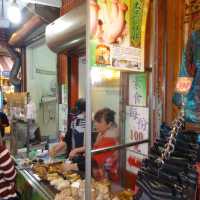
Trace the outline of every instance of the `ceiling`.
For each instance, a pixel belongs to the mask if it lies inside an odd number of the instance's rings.
[[[2,40],[7,42],[12,34],[13,33],[20,29],[20,27],[21,27],[34,16],[39,16],[45,25],[46,24],[50,23],[54,20],[58,17],[59,17],[59,9],[61,6],[61,0],[15,0],[18,5],[21,11],[22,15],[22,20],[20,24],[16,25],[11,23],[8,19],[8,17],[7,12],[8,8],[13,1],[14,0],[0,0],[0,44]],[[30,38],[30,33],[29,36]]]
[[[14,0],[0,0],[0,71],[9,71],[13,61],[12,62],[11,56],[8,49],[8,43],[12,37],[11,36],[21,33],[25,30],[29,33],[25,35],[21,34],[24,36],[22,40],[20,40],[24,43],[19,45],[28,45],[39,36],[44,37],[44,33],[46,25],[50,23],[59,17],[60,12],[59,8],[61,7],[61,0],[16,0],[16,4],[17,3],[21,11],[22,15],[22,19],[20,24],[16,25],[13,24],[9,21],[7,13],[8,8],[13,1]],[[32,26],[31,20],[35,17],[33,16],[37,16],[41,21],[38,25],[31,29],[31,24]],[[29,27],[29,32],[27,31]],[[24,29],[22,28],[27,27]]]

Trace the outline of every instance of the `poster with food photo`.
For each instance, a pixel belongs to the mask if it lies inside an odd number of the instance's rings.
[[[149,0],[90,0],[90,60],[91,66],[106,66],[113,67],[120,70],[144,71],[144,39],[146,24],[146,20]],[[122,54],[126,51],[125,55]]]

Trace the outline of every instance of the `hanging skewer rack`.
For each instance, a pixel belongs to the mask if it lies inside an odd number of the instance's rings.
[[[156,160],[157,164],[161,167],[164,163],[165,161],[169,159],[171,154],[174,152],[176,140],[177,134],[183,129],[185,125],[184,114],[185,113],[181,112],[180,113],[176,119],[172,122],[172,128],[170,132],[170,134],[168,142],[165,144],[164,149],[160,157]]]

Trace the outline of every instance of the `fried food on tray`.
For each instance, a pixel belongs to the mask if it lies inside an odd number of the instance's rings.
[[[80,175],[76,173],[72,173],[70,174],[65,174],[64,177],[71,182],[78,181],[76,180],[81,179]]]
[[[48,164],[48,173],[57,173],[55,172],[60,173],[62,172],[62,164],[64,163],[61,162],[59,163],[54,163],[56,164],[52,163],[54,164]]]
[[[66,171],[62,172],[62,173],[65,178],[70,175],[74,173],[71,171]]]
[[[47,180],[50,181],[57,179],[61,178],[59,177],[61,176],[57,173],[48,173],[47,176]]]
[[[60,162],[57,162],[59,163],[43,164],[34,164],[32,169],[38,176],[39,174],[39,177],[45,180],[46,180],[46,179],[50,181],[55,178],[59,178],[61,176],[57,175],[62,173],[62,164],[64,163]]]
[[[125,190],[123,191],[118,193],[117,196],[119,199],[120,200],[132,200],[133,198],[134,193],[130,190]]]
[[[63,190],[59,193],[57,195],[56,193],[55,200],[66,200],[64,199],[71,200],[76,200],[72,197],[71,196],[71,189],[69,188],[67,188]]]
[[[33,171],[34,172],[41,178],[45,180],[47,176],[48,168],[44,165],[36,164],[38,165],[34,165],[32,169]]]

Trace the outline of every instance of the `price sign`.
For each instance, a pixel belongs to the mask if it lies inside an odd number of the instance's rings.
[[[148,143],[146,143],[138,145],[137,149],[137,153],[134,148],[135,147],[129,147],[126,152],[126,170],[134,174],[137,174],[138,171],[141,166],[141,161],[144,157],[144,156],[148,154]]]
[[[138,74],[133,74],[129,75],[129,105],[140,106],[146,106],[147,92],[147,87],[146,89],[147,83],[147,74],[145,73],[136,73]]]
[[[190,89],[192,84],[193,78],[189,77],[178,77],[178,79],[176,85],[176,90],[177,92],[182,94],[186,94],[188,93]]]
[[[125,133],[126,143],[139,141],[144,140],[149,138],[149,110],[147,107],[143,107],[127,106],[126,109],[126,122]]]

